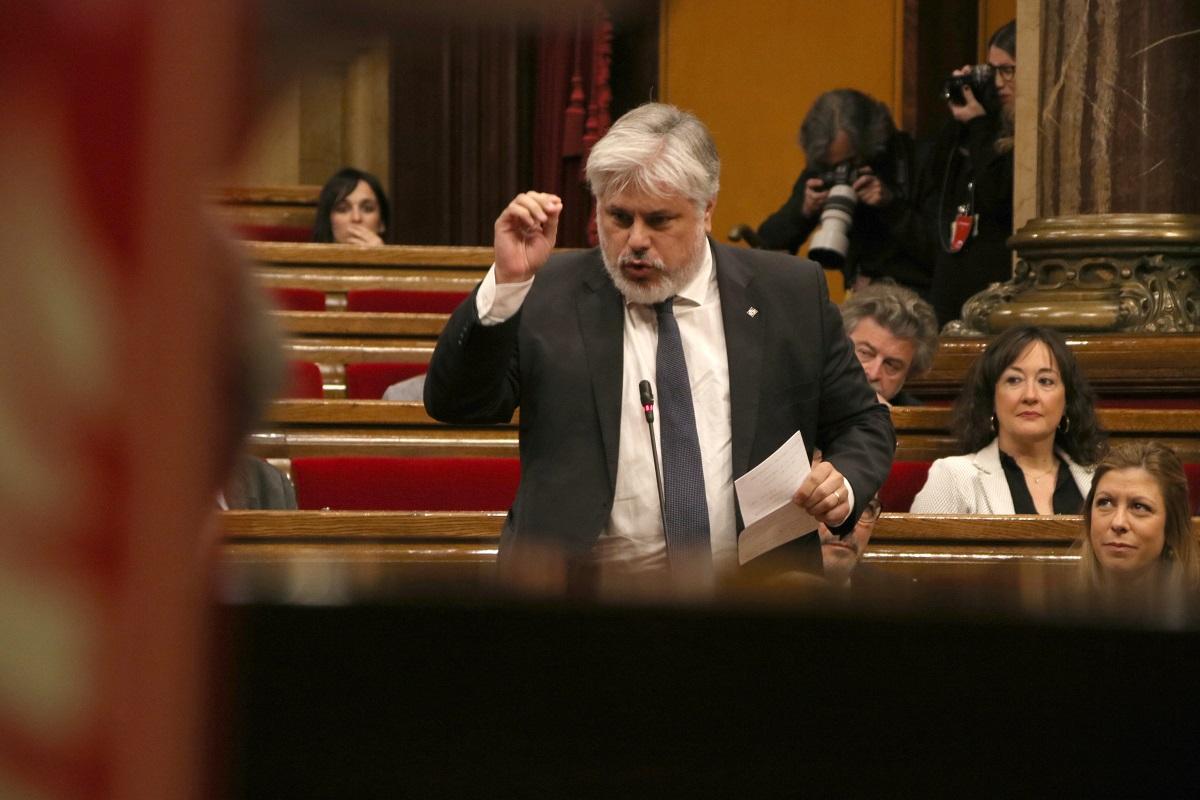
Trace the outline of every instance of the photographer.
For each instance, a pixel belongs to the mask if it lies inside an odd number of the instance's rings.
[[[931,298],[941,326],[960,317],[964,301],[994,282],[1004,282],[1012,277],[1011,251],[1005,242],[1013,230],[1013,116],[1015,101],[1016,33],[1015,20],[999,28],[988,41],[987,64],[955,70],[944,91],[952,118],[940,133],[922,175],[921,206],[927,218],[924,234],[932,236],[936,257]]]
[[[911,136],[896,130],[887,107],[864,93],[849,88],[822,93],[805,116],[799,137],[807,158],[807,166],[797,180],[789,200],[760,226],[757,232],[764,248],[796,252],[822,220],[823,212],[841,208],[850,227],[844,239],[826,222],[810,248],[809,255],[826,267],[841,267],[847,288],[887,276],[925,296],[929,293],[932,269],[928,250],[921,250],[921,240],[902,237],[900,232],[918,227],[913,188],[917,176]]]

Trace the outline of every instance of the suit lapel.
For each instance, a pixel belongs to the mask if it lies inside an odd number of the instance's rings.
[[[1057,450],[1059,457],[1066,461],[1071,475],[1077,486],[1082,496],[1086,498],[1090,490],[1093,471],[1094,468],[1080,465],[1076,463],[1062,450]]]
[[[1005,514],[1015,514],[1011,492],[1000,461],[998,443],[998,439],[994,441],[976,454],[974,462],[979,471],[978,476],[983,489],[984,497],[989,507],[978,513]]]
[[[752,272],[734,248],[714,244],[713,249],[724,328],[729,375],[733,476],[738,477],[747,471],[756,427],[761,388],[764,324],[758,314],[749,312],[762,304],[756,302],[757,295],[752,284]]]
[[[595,260],[589,264],[577,298],[577,306],[580,331],[587,356],[594,400],[606,457],[611,485],[615,487],[619,446],[624,339],[624,301],[605,271],[597,250]]]

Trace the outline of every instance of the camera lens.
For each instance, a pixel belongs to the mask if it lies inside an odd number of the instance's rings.
[[[813,237],[808,255],[824,267],[841,267],[845,262],[849,244],[848,237],[852,224],[853,213],[857,203],[857,197],[852,187],[843,183],[832,187],[821,214],[821,227]]]

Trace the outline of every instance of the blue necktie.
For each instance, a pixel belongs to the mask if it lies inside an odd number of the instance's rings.
[[[659,399],[660,436],[668,554],[672,567],[711,565],[710,531],[702,461],[689,378],[678,325],[673,312],[673,297],[655,305],[658,319],[658,335],[656,376]]]

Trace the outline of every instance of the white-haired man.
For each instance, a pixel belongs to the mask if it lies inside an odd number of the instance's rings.
[[[600,249],[552,256],[562,202],[553,195],[529,191],[512,200],[495,224],[495,264],[475,293],[453,315],[441,335],[427,375],[425,402],[431,416],[449,422],[504,422],[520,404],[521,482],[501,540],[501,568],[531,562],[549,547],[606,575],[728,575],[736,570],[740,521],[732,481],[764,460],[799,430],[809,450],[820,446],[825,457],[797,487],[793,501],[841,534],[852,530],[859,512],[886,477],[894,449],[894,433],[886,408],[877,403],[831,303],[819,266],[781,254],[727,247],[707,239],[719,182],[719,158],[707,129],[696,117],[666,104],[646,104],[624,115],[592,149],[586,170],[596,200]],[[779,568],[820,570],[820,542],[810,534],[761,557]],[[639,387],[646,380],[659,402],[655,432],[662,448],[663,502]]]
[[[880,282],[856,290],[841,306],[843,323],[870,384],[876,391],[881,402],[891,406],[905,406],[920,405],[919,400],[903,390],[906,381],[930,370],[938,344],[937,320],[933,307],[911,290],[899,285]]]

